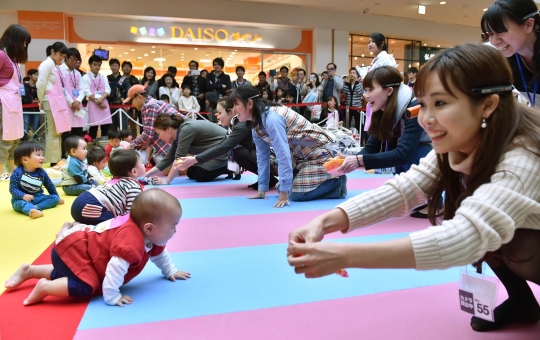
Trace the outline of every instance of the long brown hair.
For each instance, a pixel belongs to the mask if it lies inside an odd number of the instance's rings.
[[[532,145],[536,146],[540,145],[540,115],[535,110],[518,103],[511,92],[499,93],[499,104],[493,113],[486,119],[487,127],[481,130],[481,137],[473,161],[474,162],[469,176],[451,169],[448,154],[437,154],[437,160],[440,171],[440,177],[428,191],[428,213],[431,223],[436,224],[438,208],[442,198],[442,193],[445,192],[444,209],[444,220],[452,219],[463,200],[472,195],[481,185],[489,182],[502,156],[510,147],[520,145],[526,147]],[[426,84],[428,77],[434,74],[438,76],[441,83],[447,92],[455,96],[450,87],[467,95],[471,106],[483,103],[488,94],[478,95],[473,93],[471,89],[478,88],[511,85],[513,80],[511,70],[505,57],[493,47],[480,44],[464,44],[441,52],[427,62],[419,73],[415,86],[415,93],[417,97],[423,97],[426,92]],[[522,137],[518,141],[515,137]]]
[[[178,129],[180,125],[184,123],[184,120],[182,116],[178,115],[160,114],[156,119],[154,123],[154,129],[166,130],[166,129],[170,127],[174,129]]]
[[[31,41],[31,36],[29,32],[22,26],[15,24],[11,24],[5,31],[0,39],[0,50],[5,50],[10,59],[14,60],[18,63],[26,63],[28,58],[28,46]],[[24,43],[27,43],[25,48]]]
[[[383,66],[371,71],[363,78],[363,88],[369,88],[373,89],[373,81],[375,81],[383,87],[392,87],[395,89],[388,98],[387,104],[384,111],[380,110],[373,113],[370,127],[368,131],[370,135],[375,135],[380,141],[390,141],[395,137],[393,131],[396,124],[396,113],[399,89],[403,79],[399,71],[395,67],[389,66]]]

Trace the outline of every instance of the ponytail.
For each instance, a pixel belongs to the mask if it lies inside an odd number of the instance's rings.
[[[178,129],[180,125],[184,123],[184,118],[180,115],[159,114],[154,123],[154,129],[166,130],[169,127],[177,130]]]
[[[51,45],[49,45],[46,49],[46,53],[48,58],[52,53],[53,51],[57,53],[59,52],[66,55],[69,53],[68,49],[64,43],[59,41],[58,41]]]

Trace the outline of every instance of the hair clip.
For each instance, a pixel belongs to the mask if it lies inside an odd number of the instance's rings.
[[[256,94],[256,95],[249,97],[248,100],[252,100],[253,99],[261,96],[261,94]]]
[[[526,20],[535,16],[539,14],[540,14],[540,10],[538,10],[525,16],[520,19],[525,20]]]
[[[392,84],[387,84],[381,86],[384,88],[399,86],[402,84],[400,83],[390,83]]]
[[[512,85],[502,85],[500,86],[487,87],[479,88],[475,88],[471,90],[474,94],[478,94],[482,95],[487,94],[494,94],[499,93],[510,92],[514,89]]]

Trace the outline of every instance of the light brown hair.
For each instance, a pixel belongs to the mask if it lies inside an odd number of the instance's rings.
[[[540,145],[540,115],[533,109],[518,103],[511,92],[498,93],[500,99],[497,107],[490,117],[486,119],[487,127],[481,130],[481,137],[473,161],[474,162],[469,176],[451,169],[448,154],[437,154],[437,162],[441,173],[439,178],[428,192],[428,213],[431,223],[436,224],[437,220],[436,216],[443,192],[445,192],[444,209],[444,220],[453,218],[462,201],[473,194],[476,189],[482,185],[489,182],[502,156],[510,147],[520,145],[526,147],[532,145],[536,146]],[[467,95],[471,106],[481,104],[488,95],[476,95],[471,89],[498,86],[511,85],[513,80],[512,73],[506,58],[497,50],[493,47],[481,44],[464,44],[441,52],[427,62],[419,73],[415,88],[415,95],[422,98],[426,92],[426,83],[429,76],[436,74],[447,92],[455,97],[450,86]],[[516,137],[522,137],[517,142]]]

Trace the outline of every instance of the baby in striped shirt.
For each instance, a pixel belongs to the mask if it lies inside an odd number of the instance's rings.
[[[84,224],[95,225],[110,219],[127,214],[130,210],[133,202],[138,195],[142,192],[143,186],[136,180],[146,173],[144,165],[138,152],[134,150],[118,150],[112,154],[108,162],[110,171],[113,177],[111,181],[87,191],[78,196],[71,207],[71,214],[74,220]]]

